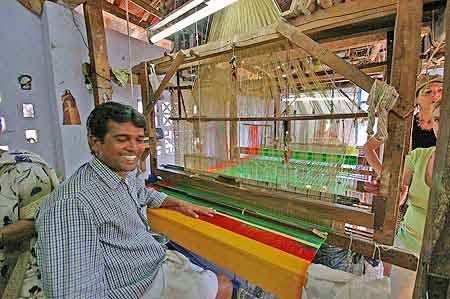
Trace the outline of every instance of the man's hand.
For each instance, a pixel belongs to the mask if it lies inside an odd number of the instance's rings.
[[[167,197],[164,201],[161,207],[171,209],[179,212],[186,215],[194,218],[198,218],[200,214],[201,215],[206,215],[212,217],[213,217],[216,212],[214,209],[193,204],[186,201],[180,200],[175,199],[170,197]]]

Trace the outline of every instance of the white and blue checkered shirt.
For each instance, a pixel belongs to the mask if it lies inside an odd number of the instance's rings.
[[[99,160],[95,158],[81,167],[72,176],[59,186],[46,202],[42,204],[36,223],[38,234],[36,249],[42,276],[43,286],[46,298],[102,298],[139,298],[150,285],[164,258],[165,250],[152,236],[143,210],[145,206],[159,208],[167,195],[144,187],[141,181],[136,179],[135,172],[129,174],[127,180],[120,177]]]

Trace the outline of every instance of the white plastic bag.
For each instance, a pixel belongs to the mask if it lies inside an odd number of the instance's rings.
[[[385,278],[367,281],[363,276],[359,276],[342,271],[332,269],[323,265],[317,264],[310,264],[308,271],[308,278],[307,283],[303,290],[302,299],[379,299],[390,299],[390,283],[388,278]]]
[[[155,65],[149,63],[148,72],[149,79],[153,92],[156,92],[160,84],[160,80],[156,73],[155,69]]]

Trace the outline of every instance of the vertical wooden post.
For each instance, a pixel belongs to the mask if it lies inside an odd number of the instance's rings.
[[[418,299],[425,298],[428,290],[428,298],[448,298],[448,287],[450,279],[450,260],[449,256],[450,248],[450,140],[450,120],[448,116],[450,112],[450,51],[446,51],[445,56],[444,90],[440,110],[440,121],[437,146],[436,150],[432,184],[421,252],[421,257],[419,265],[414,294],[414,298]],[[446,12],[446,44],[450,43],[450,6],[447,1]],[[436,283],[439,279],[441,283]]]
[[[394,44],[394,31],[388,31],[386,37],[386,49],[387,53],[386,60],[387,58],[387,63],[385,71],[385,79],[386,83],[390,84],[391,76],[392,65]]]
[[[238,96],[239,84],[238,80],[237,69],[233,70],[233,66],[230,64],[231,68],[230,79],[231,89],[230,99],[229,106],[229,117],[234,118],[238,118]],[[230,135],[230,160],[239,160],[239,153],[238,146],[239,142],[238,138],[239,122],[235,121],[229,121]],[[235,76],[231,73],[236,72]]]
[[[236,121],[230,121],[230,154],[231,160],[234,160],[239,159],[238,142],[238,122]],[[237,90],[236,83],[232,85],[234,90],[232,94],[231,93],[230,105],[229,116],[233,118],[237,118],[238,116],[237,101]]]
[[[110,66],[108,60],[106,39],[101,1],[89,0],[83,4],[89,51],[92,78],[94,99],[96,106],[112,98],[112,89],[110,73]]]
[[[150,157],[150,171],[152,175],[155,175],[157,170],[157,149],[155,118],[154,101],[152,101],[151,96],[152,91],[149,81],[147,64],[144,61],[142,64],[141,71],[139,74],[139,83],[141,87],[141,93],[143,108],[143,113],[146,118],[147,124],[147,132],[149,140],[149,145],[147,149],[142,158],[141,163],[145,163],[148,154]]]
[[[422,18],[423,0],[399,0],[397,7],[397,14],[394,37],[394,44],[393,59],[390,84],[395,87],[399,93],[401,98],[397,103],[397,107],[406,107],[412,110],[415,96],[416,77],[420,50],[420,38]],[[400,192],[400,186],[402,179],[404,159],[409,150],[412,126],[412,113],[405,119],[398,117],[395,113],[390,112],[388,118],[388,132],[389,136],[385,148],[385,154],[383,158],[382,183],[382,188],[381,193],[387,199],[386,206],[386,216],[382,228],[375,231],[374,240],[384,244],[392,244],[396,233],[396,221],[398,213],[398,208]]]

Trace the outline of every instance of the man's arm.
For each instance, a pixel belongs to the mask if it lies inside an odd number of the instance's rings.
[[[198,218],[200,213],[201,214],[209,216],[214,216],[215,212],[216,212],[214,209],[206,207],[195,205],[190,203],[186,201],[180,200],[170,197],[166,197],[166,198],[162,204],[161,207],[171,209],[179,212],[191,217]]]
[[[172,209],[191,217],[198,218],[198,214],[201,214],[211,216],[215,213],[215,209],[200,206],[192,204],[186,201],[176,199],[172,197],[167,196],[165,193],[159,192],[153,189],[142,186],[137,195],[142,198],[141,202],[145,202],[148,207],[153,208],[165,208]]]
[[[138,186],[138,195],[140,199],[139,200],[141,204],[143,203],[149,207],[152,208],[159,208],[163,203],[167,197],[166,193],[159,192],[151,188],[146,188],[143,184]]]
[[[78,198],[71,199],[44,204],[36,222],[36,226],[38,233],[38,240],[36,246],[38,261],[42,275],[43,288],[46,298],[108,298],[103,262],[103,258],[97,233],[97,229],[88,210],[81,204]]]

